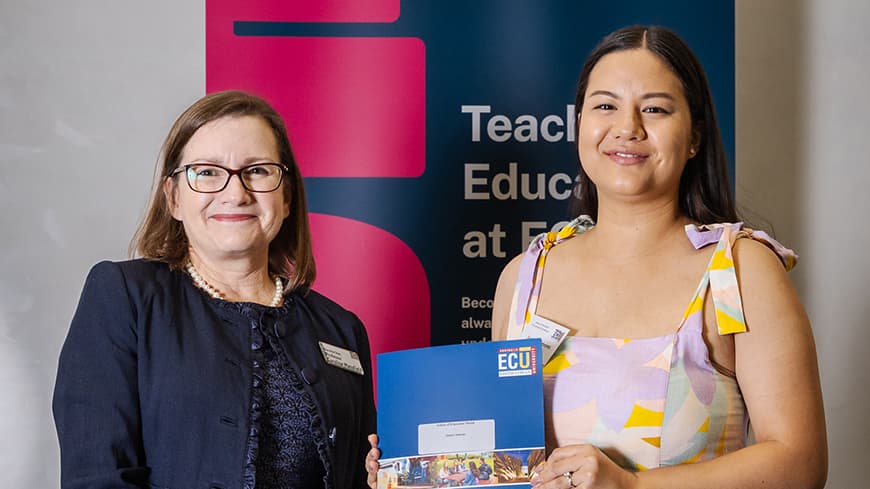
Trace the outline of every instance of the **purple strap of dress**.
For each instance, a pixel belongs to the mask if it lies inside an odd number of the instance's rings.
[[[530,302],[540,288],[540,279],[537,275],[538,269],[543,267],[543,262],[549,249],[556,244],[572,237],[577,233],[582,233],[594,227],[594,222],[588,215],[581,215],[569,222],[558,232],[550,232],[539,234],[530,244],[528,249],[521,260],[518,277],[518,281],[513,300],[513,325],[524,325]]]
[[[778,257],[783,264],[786,270],[791,270],[796,264],[799,257],[794,251],[784,246],[764,231],[756,230],[745,228],[743,222],[727,223],[704,225],[696,225],[692,224],[685,226],[685,231],[689,239],[695,248],[699,249],[710,244],[717,243],[721,238],[727,228],[732,232],[742,231],[747,235],[769,247]]]
[[[537,258],[542,250],[533,244],[521,260],[519,272],[518,286],[515,292],[517,301],[514,320],[514,324],[524,324],[525,320],[525,316],[531,296],[532,288],[535,281],[535,277]],[[519,307],[521,302],[524,307]]]
[[[730,227],[734,231],[741,229],[744,224],[741,222],[731,224],[731,223],[717,225],[705,225],[697,226],[692,224],[685,226],[685,231],[690,241],[696,249],[700,249],[710,244],[717,243],[721,238],[726,226]]]

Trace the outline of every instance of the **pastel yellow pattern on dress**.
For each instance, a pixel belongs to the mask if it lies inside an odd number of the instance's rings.
[[[560,354],[551,358],[549,362],[545,365],[542,372],[546,375],[549,374],[555,374],[565,368],[570,367],[571,363],[567,360],[564,354]]]
[[[664,413],[659,411],[652,411],[636,404],[635,405],[629,417],[624,426],[625,428],[638,427],[661,426],[662,424]]]
[[[661,437],[650,437],[648,438],[642,438],[642,440],[657,448],[660,448],[661,444]]]

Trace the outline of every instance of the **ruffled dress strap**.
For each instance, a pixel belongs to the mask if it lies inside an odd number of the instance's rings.
[[[548,254],[553,246],[595,227],[594,222],[588,215],[581,215],[569,222],[557,232],[552,231],[539,234],[533,239],[521,260],[516,284],[511,304],[508,328],[508,339],[520,338],[520,334],[536,308],[541,286],[541,275]]]
[[[793,250],[788,249],[764,232],[745,228],[742,222],[736,223],[722,223],[703,225],[688,224],[684,230],[696,250],[713,243],[718,243],[707,270],[719,335],[747,332],[743,310],[742,300],[738,284],[732,249],[736,241],[741,238],[751,238],[768,246],[779,258],[786,270],[792,269],[797,264],[798,256]]]

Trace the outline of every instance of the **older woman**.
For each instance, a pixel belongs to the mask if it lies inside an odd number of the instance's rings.
[[[178,118],[164,143],[147,214],[130,247],[143,258],[119,263],[103,262],[91,269],[61,354],[53,406],[61,451],[62,484],[63,488],[108,487],[219,488],[364,487],[366,474],[359,463],[367,450],[365,435],[375,429],[369,345],[365,329],[356,316],[309,288],[315,277],[303,185],[281,118],[263,99],[240,92],[221,92],[201,98]]]
[[[522,337],[530,320],[546,327],[565,326],[572,332],[544,367],[545,429],[549,458],[533,469],[532,486],[543,489],[726,488],[818,488],[824,486],[827,466],[825,425],[815,347],[806,314],[785,273],[797,257],[765,234],[745,228],[737,219],[728,185],[727,169],[711,96],[701,64],[677,35],[663,28],[635,26],[611,33],[593,50],[582,69],[576,97],[578,151],[581,163],[579,217],[560,232],[544,234],[504,269],[497,287],[492,319],[494,340]],[[377,437],[366,460],[372,487],[377,474]],[[755,440],[750,444],[750,419]]]

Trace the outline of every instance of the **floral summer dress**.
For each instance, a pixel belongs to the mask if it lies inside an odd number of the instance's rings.
[[[750,237],[766,244],[778,255],[787,270],[795,265],[797,256],[763,232],[746,229],[741,224],[686,225],[686,235],[696,249],[715,244],[716,249],[677,330],[665,336],[637,339],[568,336],[543,369],[547,441],[548,449],[573,444],[591,444],[600,448],[619,464],[632,471],[711,459],[746,446],[749,429],[749,420],[736,378],[721,373],[712,365],[703,336],[703,308],[707,291],[711,291],[719,335],[746,332],[740,295],[732,254],[732,246],[738,238]],[[549,250],[563,241],[592,228],[593,223],[587,216],[580,216],[557,233],[544,233],[534,240],[521,261],[518,281],[511,305],[508,338],[519,338],[523,328],[535,315],[543,270]]]

